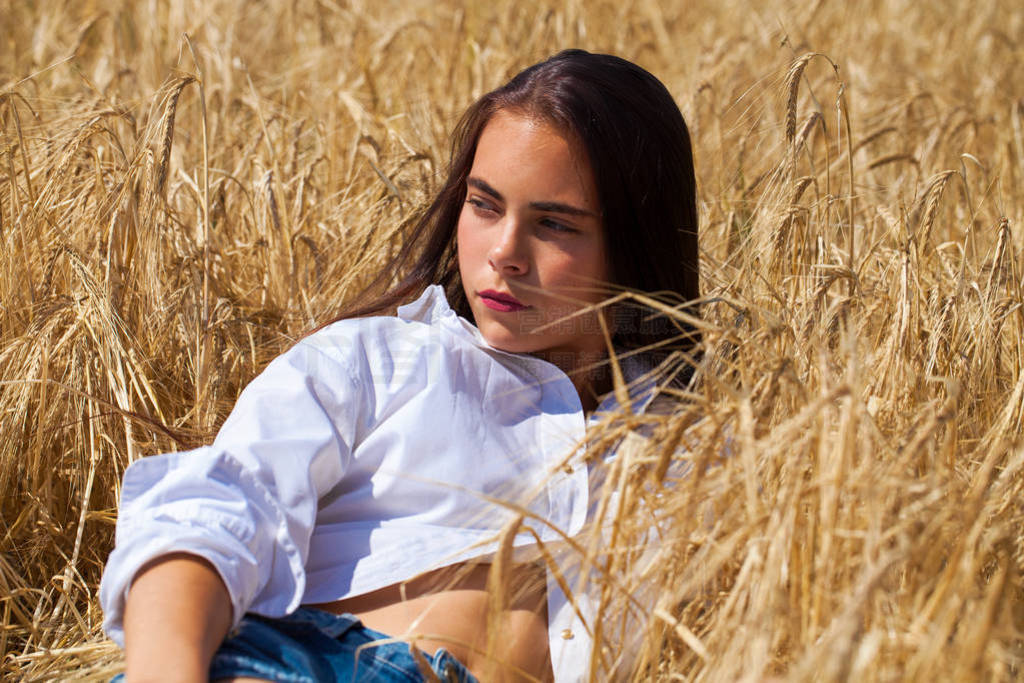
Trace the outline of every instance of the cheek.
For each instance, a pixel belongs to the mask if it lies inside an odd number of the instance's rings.
[[[464,285],[472,283],[487,269],[488,257],[487,245],[480,237],[479,230],[466,229],[457,231],[456,255],[459,265],[459,269]]]
[[[607,252],[606,253],[603,244],[594,248],[589,260],[590,276],[595,285],[611,284],[611,269]]]
[[[464,209],[460,214],[456,227],[456,239],[457,257],[461,268],[465,256],[471,248],[471,243],[470,231],[465,227],[466,220]]]
[[[480,231],[471,229],[472,218],[466,216],[464,211],[457,224],[456,233],[457,258],[460,271],[471,271],[487,261],[487,249],[480,237]]]
[[[557,283],[571,284],[584,287],[599,285],[607,281],[609,271],[603,251],[599,249],[587,249],[571,254],[560,254],[551,258],[548,264],[548,271],[552,284]]]

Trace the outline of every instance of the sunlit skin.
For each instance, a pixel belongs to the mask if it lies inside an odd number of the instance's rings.
[[[477,325],[486,341],[497,349],[543,357],[569,373],[601,357],[607,350],[596,312],[565,319],[567,315],[605,297],[601,284],[608,280],[609,269],[598,197],[591,168],[573,140],[543,120],[513,111],[500,111],[493,116],[481,134],[467,182],[466,198],[457,226],[458,259],[463,286]],[[579,391],[586,382],[580,372],[571,376]]]

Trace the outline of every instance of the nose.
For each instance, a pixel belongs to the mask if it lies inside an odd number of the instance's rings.
[[[513,216],[506,216],[497,229],[494,241],[488,254],[489,263],[494,270],[504,275],[525,275],[529,269],[529,262],[523,227]]]

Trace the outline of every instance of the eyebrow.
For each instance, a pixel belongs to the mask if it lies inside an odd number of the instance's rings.
[[[532,202],[528,205],[535,210],[560,213],[575,216],[600,218],[599,214],[591,211],[567,204],[557,202],[541,201],[539,202]],[[504,197],[498,191],[485,181],[476,177],[471,177],[466,180],[468,185],[476,188],[491,195],[499,201],[504,201]]]

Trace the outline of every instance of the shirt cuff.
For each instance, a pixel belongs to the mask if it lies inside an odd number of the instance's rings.
[[[227,452],[192,452],[147,457],[132,464],[125,473],[115,549],[108,558],[100,588],[100,601],[105,614],[104,629],[117,644],[124,645],[123,620],[126,599],[137,572],[150,561],[171,553],[191,553],[210,562],[227,588],[232,606],[232,625],[236,625],[248,610],[271,616],[283,616],[298,607],[305,589],[304,558],[288,533],[286,517],[266,487]],[[202,481],[202,499],[191,496],[193,486]]]

